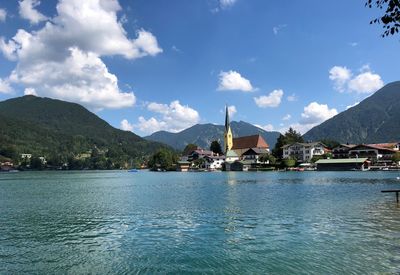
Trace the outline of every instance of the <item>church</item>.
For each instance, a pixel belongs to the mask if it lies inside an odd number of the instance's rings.
[[[269,153],[269,146],[262,136],[258,134],[249,136],[237,137],[234,138],[230,124],[230,120],[229,116],[228,107],[226,106],[225,126],[224,133],[224,141],[225,163],[225,171],[239,171],[246,170],[254,166],[256,166],[260,163],[258,159],[260,155],[267,154]]]

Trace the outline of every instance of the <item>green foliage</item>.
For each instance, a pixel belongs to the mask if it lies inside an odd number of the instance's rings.
[[[40,158],[36,156],[32,156],[32,158],[30,160],[30,168],[33,169],[37,170],[41,170],[45,168],[45,165]]]
[[[282,160],[284,167],[293,167],[295,166],[297,161],[295,160],[297,159],[288,158],[287,159],[283,159],[283,162]]]
[[[223,154],[221,145],[220,144],[218,141],[219,140],[216,140],[212,141],[212,142],[210,146],[210,151],[215,152],[213,153],[221,155]]]
[[[271,154],[263,154],[259,156],[259,161],[264,163],[269,162],[270,165],[275,165],[276,163],[276,158]]]
[[[148,164],[149,168],[154,171],[159,169],[162,170],[166,171],[171,170],[175,170],[175,164],[177,163],[178,159],[177,155],[173,152],[171,150],[165,149],[161,149],[150,157]]]
[[[370,24],[382,23],[383,25],[384,32],[381,37],[384,37],[398,33],[400,28],[400,0],[366,0],[366,6],[370,8],[374,5],[381,10],[385,10],[384,14],[380,17],[373,19]]]
[[[0,102],[0,154],[5,153],[18,161],[20,154],[27,153],[37,156],[44,156],[48,161],[48,166],[54,168],[61,167],[66,164],[65,168],[72,169],[115,169],[121,167],[128,167],[130,162],[141,163],[146,162],[149,156],[161,148],[167,148],[167,146],[158,143],[145,140],[130,132],[115,129],[106,122],[79,105],[51,99],[32,96],[25,96]],[[80,157],[83,153],[92,152],[87,159]]]
[[[300,133],[296,131],[292,128],[290,126],[289,130],[283,135],[281,133],[277,140],[275,147],[272,152],[273,155],[278,158],[282,158],[283,152],[282,146],[289,144],[291,144],[297,142],[304,142],[304,140]]]
[[[400,152],[396,152],[393,156],[392,159],[394,162],[399,163],[400,161]]]
[[[189,155],[189,154],[198,148],[199,147],[195,144],[190,144],[186,145],[186,146],[183,151],[182,154],[185,156]]]
[[[7,158],[14,160],[18,159],[17,149],[15,145],[14,145],[5,144],[0,147],[0,155],[1,155]]]
[[[197,159],[193,162],[194,166],[194,167],[199,168],[205,168],[205,166],[206,160],[204,158],[201,158]]]

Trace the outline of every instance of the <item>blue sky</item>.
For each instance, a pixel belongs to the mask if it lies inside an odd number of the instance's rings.
[[[364,1],[315,1],[215,0],[146,0],[134,1],[98,0],[4,1],[0,1],[0,100],[29,94],[57,98],[82,104],[116,127],[132,131],[143,136],[158,130],[178,131],[197,123],[224,123],[224,104],[231,106],[233,120],[243,120],[270,130],[284,130],[291,126],[303,132],[362,100],[387,83],[399,80],[400,48],[399,37],[380,38],[381,26],[368,24],[370,20],[379,14],[379,10],[364,8]]]

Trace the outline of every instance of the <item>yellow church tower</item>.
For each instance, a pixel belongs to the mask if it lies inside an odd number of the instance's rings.
[[[226,106],[226,112],[225,123],[224,142],[225,156],[227,152],[232,149],[233,145],[233,138],[231,129],[230,124],[229,115],[228,106]]]

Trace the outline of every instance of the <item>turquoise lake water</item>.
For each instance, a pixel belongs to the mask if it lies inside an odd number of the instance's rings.
[[[395,203],[395,194],[381,194],[382,189],[400,189],[399,173],[387,172],[276,172],[253,173],[249,172],[207,173],[97,172],[28,172],[0,174],[0,274],[27,273],[31,274],[68,273],[72,274],[87,273],[102,274],[165,273],[290,274],[335,274],[400,273],[400,206]]]

